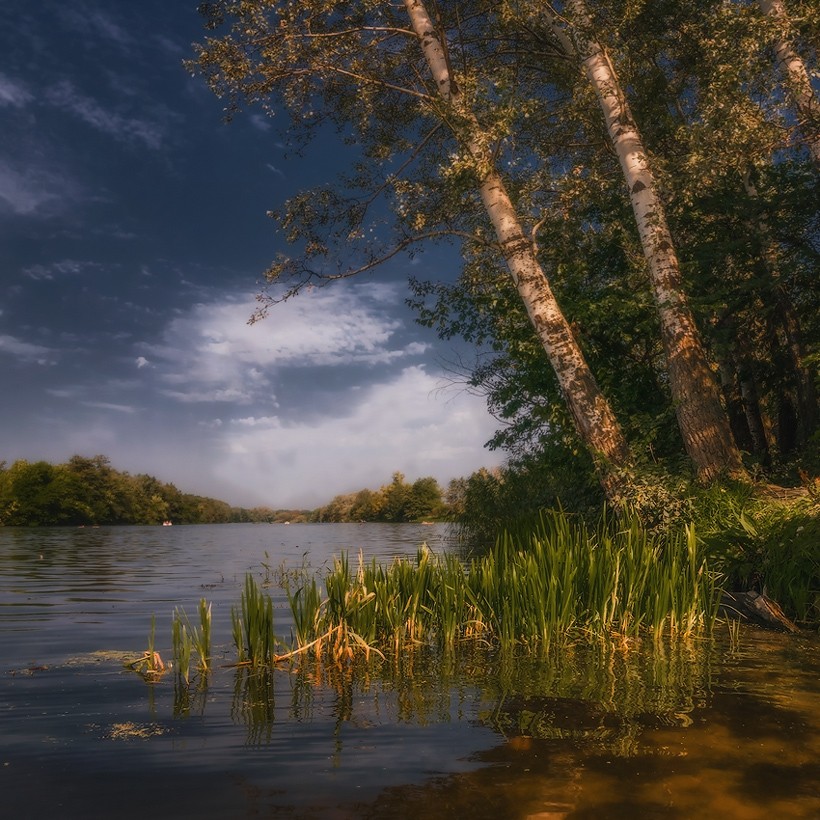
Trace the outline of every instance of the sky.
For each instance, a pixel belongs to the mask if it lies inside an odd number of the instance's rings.
[[[187,492],[216,497],[240,506],[314,507],[341,493],[384,484],[399,470],[411,481],[431,474],[442,483],[502,460],[483,446],[499,424],[488,415],[483,399],[452,383],[446,362],[465,355],[417,324],[406,305],[408,276],[450,280],[457,274],[457,252],[438,251],[393,260],[376,273],[308,292],[273,308],[266,320],[249,325],[263,271],[286,246],[266,214],[295,193],[333,178],[345,150],[326,134],[299,157],[273,120],[251,110],[223,123],[223,104],[181,65],[205,34],[195,0],[94,1],[6,0],[0,32],[0,373],[0,461],[65,461],[72,455],[106,455],[117,470],[151,474]]]

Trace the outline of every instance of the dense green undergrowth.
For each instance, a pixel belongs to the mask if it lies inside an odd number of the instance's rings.
[[[805,479],[801,485],[786,488],[764,483],[718,482],[708,487],[701,487],[682,477],[659,469],[655,472],[644,470],[641,477],[632,481],[630,497],[626,501],[633,517],[652,534],[662,537],[691,525],[703,544],[709,567],[723,588],[734,591],[754,590],[765,593],[779,603],[789,617],[807,626],[820,626],[820,480]],[[469,512],[459,523],[462,537],[485,545],[493,531],[507,530],[524,531],[537,525],[538,515],[520,510],[511,516],[505,515],[504,507],[493,503],[494,495],[484,493],[479,515]],[[580,510],[574,505],[571,512],[589,521],[596,515],[585,503]]]
[[[816,628],[820,625],[820,500],[811,487],[803,494],[785,495],[777,489],[745,488],[716,488],[699,500],[697,524],[711,565],[722,574],[725,588],[733,590],[755,590],[765,593],[780,604],[788,616],[805,626]]]

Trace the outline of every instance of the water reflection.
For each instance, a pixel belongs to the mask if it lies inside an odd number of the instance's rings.
[[[235,671],[233,699],[231,709],[231,716],[234,722],[244,725],[247,730],[247,742],[251,745],[271,742],[273,725],[275,721],[275,688],[274,681],[277,671],[268,667],[255,668],[241,667]]]
[[[174,680],[173,717],[177,719],[184,719],[196,715],[200,717],[204,716],[208,695],[208,682],[210,677],[206,674],[187,683],[181,675],[175,674]]]
[[[477,818],[799,818],[820,817],[820,655],[816,640],[745,630],[737,641],[554,647],[541,655],[499,654],[475,644],[446,655],[425,646],[385,661],[326,667],[307,655],[272,671],[231,667],[229,606],[236,605],[245,571],[262,576],[265,557],[299,566],[305,549],[318,567],[343,545],[390,552],[415,552],[419,531],[328,527],[324,529],[260,527],[138,529],[0,533],[0,714],[3,742],[0,777],[5,809],[12,816],[94,816],[145,817],[145,784],[150,782],[152,807],[163,806],[163,814],[200,817]],[[151,685],[123,668],[122,658],[144,651],[151,613],[157,612],[157,646],[167,658],[173,608],[195,606],[204,593],[214,604],[214,670],[208,677],[187,687],[173,670]]]
[[[817,672],[817,642],[803,638],[797,640],[750,631],[733,657],[729,646],[707,645],[644,648],[626,655],[576,649],[568,664],[519,659],[488,687],[481,718],[497,730],[505,742],[476,754],[486,770],[386,790],[373,803],[356,807],[359,817],[413,816],[432,819],[443,816],[437,807],[457,805],[464,816],[527,818],[717,818],[815,818],[820,816],[820,695]]]
[[[468,756],[471,771],[431,777],[424,782],[386,788],[371,802],[346,805],[333,816],[442,818],[449,816],[530,818],[643,817],[820,817],[820,703],[815,642],[749,632],[738,650],[723,642],[573,646],[540,655],[500,655],[478,647],[445,656],[424,647],[391,661],[328,667],[309,660],[290,670],[236,670],[232,718],[246,727],[248,744],[275,743],[274,723],[324,723],[332,737],[334,766],[358,754],[356,743],[349,743],[346,723],[364,732],[386,725],[432,726],[443,740],[447,723],[463,722],[490,729],[496,738]],[[285,707],[277,712],[277,695]]]

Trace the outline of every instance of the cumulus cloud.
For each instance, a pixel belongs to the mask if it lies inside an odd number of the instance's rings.
[[[161,345],[145,346],[155,362],[163,362],[165,394],[183,402],[232,401],[247,404],[256,399],[273,400],[273,374],[284,368],[337,367],[388,364],[422,355],[427,349],[422,343],[395,344],[393,339],[401,324],[390,312],[398,301],[395,290],[383,287],[318,290],[278,306],[267,320],[249,326],[247,321],[255,306],[251,300],[200,304],[169,322]]]
[[[487,453],[483,446],[497,425],[488,415],[483,400],[465,392],[441,391],[440,379],[420,366],[409,366],[388,381],[363,390],[360,402],[347,415],[286,424],[274,416],[237,418],[216,430],[214,443],[220,455],[212,460],[216,478],[228,485],[264,488],[262,502],[277,506],[311,506],[328,501],[334,494],[385,484],[396,469],[404,472],[410,479],[433,474],[443,485],[450,479],[499,462],[500,456]]]

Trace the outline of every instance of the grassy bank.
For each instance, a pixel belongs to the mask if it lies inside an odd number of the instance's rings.
[[[798,491],[769,486],[747,487],[730,485],[717,486],[697,495],[691,509],[711,565],[723,576],[726,589],[741,590],[753,589],[765,593],[780,604],[788,616],[803,626],[816,629],[820,626],[820,489],[815,483]]]

